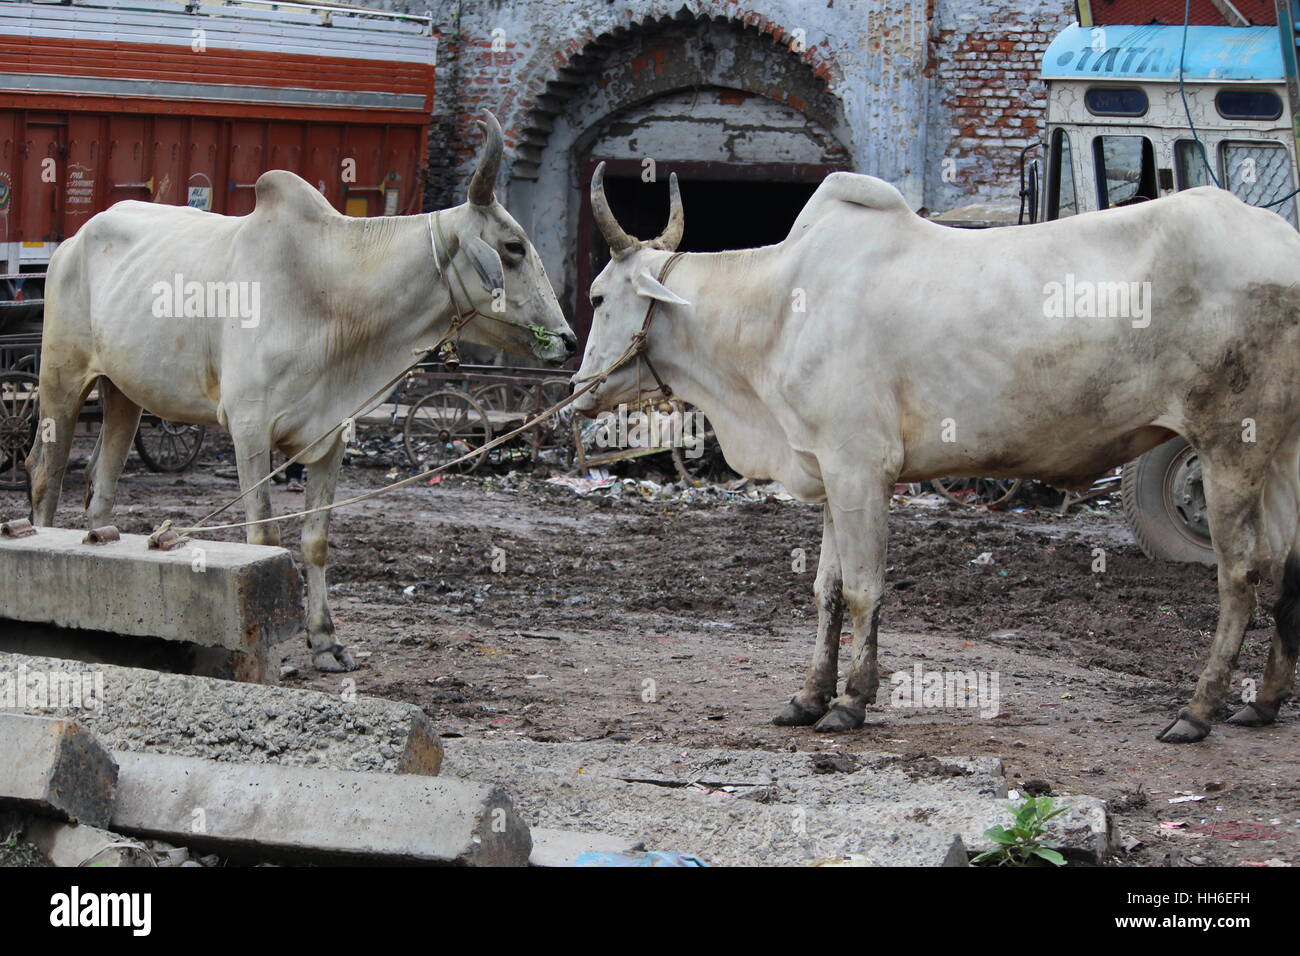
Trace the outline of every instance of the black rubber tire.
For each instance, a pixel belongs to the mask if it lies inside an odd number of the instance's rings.
[[[1213,547],[1186,524],[1169,499],[1168,490],[1170,470],[1188,447],[1187,441],[1180,437],[1168,441],[1123,467],[1121,483],[1121,499],[1126,521],[1142,551],[1151,559],[1203,564],[1213,566],[1217,563]]]

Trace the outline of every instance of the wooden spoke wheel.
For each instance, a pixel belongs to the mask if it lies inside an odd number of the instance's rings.
[[[153,472],[174,473],[186,470],[197,460],[206,435],[206,427],[199,425],[172,422],[149,414],[142,418],[134,439],[134,445],[143,462]]]
[[[18,371],[0,372],[0,490],[24,490],[28,484],[25,460],[35,440],[39,421],[38,402],[38,377],[30,372]]]
[[[445,389],[430,393],[420,398],[407,414],[403,431],[405,448],[411,464],[424,470],[438,467],[480,448],[492,439],[492,426],[485,408],[468,393],[453,389]],[[454,466],[461,473],[470,473],[480,466],[486,455],[478,454]]]
[[[1023,482],[1019,479],[967,478],[937,478],[930,482],[935,491],[950,501],[964,506],[996,508],[1007,506],[1017,495]]]
[[[538,461],[544,451],[554,452],[555,463],[564,469],[571,466],[575,452],[572,427],[573,413],[571,408],[565,408],[543,420],[528,434],[534,461]],[[557,377],[543,380],[530,388],[527,402],[522,406],[528,419],[567,398],[573,390],[570,379]]]

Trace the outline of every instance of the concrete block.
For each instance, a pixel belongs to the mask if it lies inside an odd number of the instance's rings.
[[[145,852],[131,849],[129,845],[137,842],[119,834],[86,824],[72,824],[50,819],[32,819],[24,830],[24,837],[40,849],[55,867],[76,867],[87,865],[102,867],[143,867],[151,865],[145,859]]]
[[[486,758],[468,770],[466,756],[471,750],[490,755],[496,743],[449,741],[444,774],[468,774],[505,786],[514,795],[521,814],[532,827],[602,834],[654,850],[690,853],[713,865],[803,866],[830,857],[861,855],[874,866],[966,866],[967,852],[958,832],[892,818],[883,822],[873,810],[881,804],[873,802],[860,807],[815,803],[767,803],[724,792],[706,792],[689,787],[632,782],[588,772],[544,770],[503,760],[494,770]],[[520,753],[560,745],[520,744]],[[753,752],[763,758],[777,755]]]
[[[977,853],[993,848],[995,843],[984,835],[986,830],[996,825],[1010,826],[1013,818],[1007,808],[1009,801],[965,798],[935,803],[910,803],[881,808],[881,813],[891,819],[908,822],[921,822],[958,831],[971,851]],[[1067,807],[1066,812],[1048,822],[1045,845],[1059,849],[1068,857],[1091,862],[1100,862],[1109,856],[1112,850],[1110,821],[1103,800],[1085,796],[1061,796],[1053,798],[1054,807]]]
[[[533,845],[529,865],[541,867],[572,867],[580,854],[590,852],[604,852],[623,853],[639,851],[645,848],[638,841],[597,833],[538,827],[531,830]]]
[[[197,645],[199,663],[205,672],[240,680],[271,683],[279,678],[272,647],[298,633],[303,625],[301,580],[288,551],[282,548],[201,540],[174,551],[148,550],[147,536],[123,534],[120,540],[99,545],[83,543],[84,531],[42,527],[34,536],[0,538],[0,619],[135,637],[155,638]]]
[[[367,697],[352,697],[283,687],[248,684],[127,667],[0,653],[0,707],[15,707],[24,712],[74,718],[112,750],[149,751],[238,762],[312,766],[331,769],[436,775],[442,763],[442,744],[432,724],[416,705]],[[100,706],[50,706],[41,700],[6,700],[4,690],[38,675],[51,687],[59,678],[80,677],[94,686]]]
[[[0,806],[96,825],[108,823],[119,768],[114,759],[95,737],[72,721],[13,714],[0,714]]]
[[[155,754],[117,753],[121,772],[110,824],[115,831],[250,857],[340,863],[356,862],[498,866],[526,866],[532,847],[530,834],[505,792],[497,786],[421,776],[355,773],[258,764],[237,764]]]
[[[1001,761],[995,758],[943,757],[909,758],[899,754],[866,752],[847,754],[675,747],[670,745],[624,745],[602,742],[545,744],[532,741],[459,738],[446,741],[450,774],[475,779],[492,779],[517,791],[514,773],[544,771],[670,786],[697,784],[712,788],[733,786],[738,794],[772,802],[819,804],[865,800],[910,801],[980,796],[1001,798],[1007,791]]]

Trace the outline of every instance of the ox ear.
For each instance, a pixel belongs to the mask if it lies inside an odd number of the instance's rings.
[[[635,290],[639,295],[670,304],[690,306],[690,302],[678,296],[665,286],[647,270],[642,270],[636,278],[635,285]]]
[[[503,266],[500,256],[491,246],[480,237],[474,236],[464,244],[470,260],[482,283],[485,291],[492,292],[505,286]]]

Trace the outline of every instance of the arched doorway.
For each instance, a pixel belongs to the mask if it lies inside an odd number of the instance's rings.
[[[682,248],[692,252],[763,245],[783,238],[804,202],[829,171],[850,168],[849,135],[841,104],[807,62],[768,35],[735,20],[690,20],[661,21],[628,31],[618,44],[582,52],[563,70],[564,85],[550,88],[531,115],[511,173],[510,204],[531,235],[553,279],[560,279],[565,303],[581,340],[591,324],[586,289],[609,255],[590,218],[588,186],[596,162],[607,161],[606,189],[615,212],[631,233],[655,236],[666,221],[668,175],[676,171],[682,186],[687,225]]]

